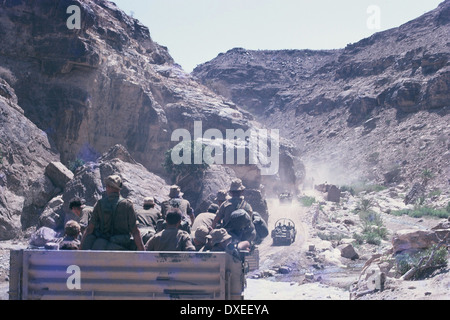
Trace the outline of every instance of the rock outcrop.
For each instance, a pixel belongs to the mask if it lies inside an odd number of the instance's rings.
[[[67,204],[68,197],[75,194],[86,195],[91,203],[99,194],[100,179],[109,172],[120,169],[137,182],[124,190],[139,204],[145,193],[161,193],[165,179],[169,180],[163,167],[165,152],[180,142],[171,136],[178,128],[190,133],[190,139],[195,140],[194,127],[196,122],[202,125],[201,136],[209,129],[216,129],[224,135],[227,130],[247,130],[263,127],[248,113],[196,81],[174,62],[167,49],[152,40],[149,30],[137,20],[128,16],[112,2],[104,0],[64,0],[34,1],[0,1],[0,101],[2,109],[1,120],[1,157],[3,164],[0,179],[2,190],[0,197],[4,227],[0,231],[0,239],[13,237],[17,230],[37,225],[40,216],[54,213]],[[224,166],[229,171],[223,173],[242,178],[255,192],[255,201],[264,207],[264,195],[261,190],[271,190],[269,184],[297,187],[304,177],[304,168],[293,144],[282,140],[280,144],[280,171],[268,178],[262,176],[261,167],[231,164]],[[193,198],[200,208],[206,205],[210,190],[223,186],[221,181],[213,184],[201,180]],[[139,165],[161,179],[147,190],[137,183],[142,179],[129,167]],[[116,145],[123,145],[127,159],[98,159]],[[80,28],[68,28],[68,21],[71,16],[67,11],[72,4],[80,9]],[[83,174],[77,171],[73,179],[67,168],[73,170],[82,163]],[[91,185],[91,190],[83,190],[85,182]]]
[[[235,104],[214,93],[194,80],[173,61],[166,48],[153,41],[147,28],[138,21],[128,16],[113,3],[105,0],[87,0],[71,1],[59,0],[30,2],[25,0],[1,2],[0,6],[0,42],[0,67],[7,69],[11,77],[15,78],[14,88],[26,116],[47,134],[59,151],[62,163],[66,165],[77,160],[94,161],[115,144],[121,144],[128,150],[134,159],[156,174],[165,175],[162,165],[165,152],[178,143],[171,135],[177,129],[185,129],[194,137],[194,121],[201,122],[203,133],[209,129],[217,129],[225,135],[226,130],[248,129],[260,126],[249,113],[239,109]],[[301,182],[302,169],[293,169],[291,147],[285,147],[282,156],[285,166],[279,176],[282,182],[287,179],[297,185]],[[66,11],[69,5],[79,6],[81,13],[81,29],[69,29],[66,24],[70,16]]]
[[[123,187],[121,191],[121,195],[131,200],[136,208],[142,207],[144,198],[150,196],[154,197],[158,203],[162,202],[168,198],[169,186],[162,178],[148,171],[143,165],[135,162],[123,146],[117,145],[109,150],[94,162],[89,162],[81,166],[76,170],[73,178],[65,186],[64,192],[51,200],[47,205],[40,217],[40,226],[46,226],[52,228],[62,228],[64,220],[65,214],[70,211],[69,206],[70,200],[75,197],[81,197],[87,206],[94,206],[97,200],[100,199],[104,191],[104,186],[103,182],[106,177],[113,174],[119,175],[123,181]]]
[[[57,152],[52,146],[46,134],[25,117],[23,111],[19,106],[17,96],[9,84],[0,76],[0,240],[15,238],[25,227],[36,224],[40,211],[47,203],[51,199],[60,191],[45,174],[45,169],[50,161],[59,161],[59,156]]]
[[[368,299],[365,296],[371,297],[371,294],[383,294],[384,291],[393,291],[401,282],[411,280],[416,272],[427,270],[429,272],[446,266],[434,263],[437,258],[433,253],[437,251],[440,246],[448,246],[448,242],[450,232],[448,220],[444,220],[434,227],[428,230],[410,229],[398,230],[392,238],[392,247],[382,253],[375,254],[367,260],[358,279],[352,286],[350,290],[351,299]],[[422,252],[424,257],[420,260],[413,257]],[[409,269],[403,271],[404,265],[409,265]],[[408,289],[414,288],[412,284]],[[444,277],[448,277],[444,273]]]

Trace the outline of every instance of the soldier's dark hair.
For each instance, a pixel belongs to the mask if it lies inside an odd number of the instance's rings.
[[[182,214],[180,209],[178,209],[174,208],[169,211],[168,212],[166,216],[166,221],[168,225],[175,225],[179,222],[180,222],[182,218]]]
[[[82,200],[80,198],[76,197],[72,199],[69,204],[69,209],[71,209],[75,207],[81,207],[82,205]]]

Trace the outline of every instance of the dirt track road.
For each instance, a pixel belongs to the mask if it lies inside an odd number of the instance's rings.
[[[247,286],[244,296],[246,300],[349,300],[349,294],[347,290],[318,282],[312,283],[304,283],[305,275],[305,271],[309,271],[311,262],[306,260],[306,253],[308,249],[309,242],[314,240],[309,238],[311,217],[308,213],[309,209],[300,205],[296,200],[289,204],[280,204],[277,198],[268,200],[269,213],[268,226],[270,231],[274,229],[276,221],[281,218],[287,218],[292,220],[295,224],[297,231],[296,241],[289,246],[273,246],[271,236],[266,237],[263,242],[259,245],[260,261],[260,267],[258,272],[278,266],[287,266],[292,270],[287,274],[278,274],[273,277],[262,279],[247,279]]]
[[[259,246],[260,258],[260,269],[268,268],[276,264],[294,266],[299,262],[299,258],[305,251],[305,247],[308,235],[308,229],[303,219],[307,208],[302,207],[298,202],[294,201],[291,203],[282,203],[280,204],[278,199],[269,199],[268,202],[269,212],[268,227],[270,232],[275,228],[275,224],[278,219],[285,218],[291,219],[295,224],[297,232],[295,242],[288,246],[274,246],[270,233]]]

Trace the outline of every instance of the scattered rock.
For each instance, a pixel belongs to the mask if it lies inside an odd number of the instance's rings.
[[[392,241],[393,249],[394,253],[398,253],[403,251],[408,250],[426,249],[439,242],[439,239],[435,231],[431,230],[423,230],[407,229],[397,231],[393,237]]]
[[[48,176],[55,186],[60,187],[58,188],[64,189],[64,188],[69,181],[73,179],[74,175],[69,169],[60,162],[52,162],[50,163],[49,163],[45,170],[45,174]]]
[[[288,274],[293,270],[290,267],[286,266],[280,266],[282,267],[278,268],[278,273],[283,274]]]
[[[342,257],[353,260],[358,259],[359,257],[358,253],[355,251],[354,247],[350,244],[342,244],[337,247],[340,250],[341,254]]]

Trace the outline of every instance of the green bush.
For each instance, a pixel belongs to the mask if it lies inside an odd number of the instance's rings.
[[[371,208],[373,204],[372,200],[368,199],[362,199],[359,204],[359,209],[363,212],[368,212],[370,208]]]
[[[413,209],[409,209],[395,210],[390,212],[390,214],[397,216],[407,215],[411,217],[418,218],[425,217],[423,216],[428,216],[440,218],[449,218],[450,216],[450,202],[446,209],[436,209],[428,207],[418,207]]]
[[[428,194],[429,199],[430,198],[431,198],[435,196],[440,196],[442,192],[441,190],[437,189],[436,189],[432,191]]]
[[[370,210],[366,210],[368,211],[363,211],[359,212],[359,216],[363,227],[362,234],[358,235],[357,233],[357,240],[361,245],[364,241],[370,244],[379,245],[381,244],[381,240],[387,239],[388,234],[388,230],[385,228],[380,214]]]
[[[345,238],[346,238],[345,234],[332,233],[318,232],[317,235],[321,240],[330,241],[339,241]]]
[[[448,255],[447,248],[444,246],[436,250],[434,255],[427,268],[422,269],[430,258],[432,253],[436,248],[436,246],[431,247],[431,248],[417,252],[412,254],[408,253],[401,253],[396,256],[396,268],[399,276],[403,276],[407,272],[414,267],[419,269],[418,270],[412,279],[418,280],[426,277],[432,272],[438,268],[447,266],[448,261],[447,256]]]
[[[316,201],[316,199],[314,197],[304,196],[299,199],[299,200],[302,206],[309,207],[313,205]]]
[[[69,162],[68,165],[68,169],[74,173],[77,169],[85,164],[85,162],[81,159],[78,158],[74,160]]]
[[[386,187],[382,185],[372,184],[366,184],[366,182],[359,182],[361,183],[357,183],[349,185],[344,185],[340,187],[341,192],[348,191],[349,191],[352,196],[353,196],[362,192],[366,192],[368,193],[373,192],[377,192],[382,191],[386,189]]]
[[[208,164],[202,156],[202,162],[201,164],[194,164],[194,152],[196,144],[200,144],[200,143],[193,141],[189,141],[187,142],[183,142],[187,145],[184,147],[189,148],[190,143],[191,163],[189,164],[182,163],[180,164],[174,164],[172,160],[172,153],[173,149],[166,150],[163,166],[167,173],[171,174],[172,178],[175,178],[179,176],[184,176],[191,175],[200,176],[205,170],[209,168]],[[205,145],[201,143],[202,155],[204,154]],[[182,156],[182,154],[179,155]]]
[[[353,187],[345,185],[340,187],[341,192],[349,192],[353,197],[355,194],[355,189],[354,191]]]

